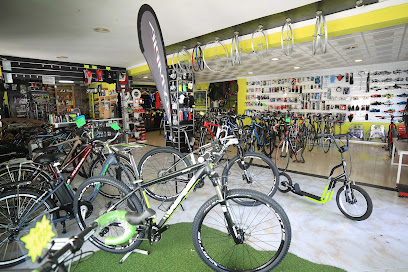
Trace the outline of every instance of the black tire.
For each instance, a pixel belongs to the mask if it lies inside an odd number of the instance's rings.
[[[271,159],[262,154],[249,152],[244,154],[242,158],[236,156],[230,160],[224,168],[222,175],[222,180],[223,184],[227,184],[229,189],[249,189],[261,192],[271,197],[275,194],[279,183],[279,173],[278,169]],[[252,202],[247,203],[245,202],[241,202],[242,205],[252,205]]]
[[[276,150],[275,157],[275,164],[281,172],[285,172],[286,171],[289,164],[291,148],[287,145],[289,145],[289,142],[285,139],[283,139],[279,144]]]
[[[131,194],[127,200],[120,200],[125,196],[131,193],[131,190],[125,184],[110,177],[104,176],[97,176],[88,179],[80,185],[74,197],[74,211],[75,217],[80,228],[82,231],[101,215],[106,213],[108,209],[119,202],[121,203],[116,206],[115,210],[137,211],[139,213],[143,213],[143,207],[135,193]],[[96,233],[90,237],[90,240],[94,245],[103,250],[112,253],[125,253],[133,250],[139,246],[144,235],[144,228],[138,228],[137,235],[126,244],[118,245],[106,245],[103,238],[112,236],[115,237],[124,231],[120,224],[112,224],[112,225],[105,227],[102,232]],[[110,191],[112,195],[118,195],[114,199],[106,197],[98,191],[97,187],[101,188],[105,187],[105,191]]]
[[[308,139],[308,150],[311,151],[312,151],[315,145],[317,140],[317,136],[316,131],[314,127],[313,127],[309,130]]]
[[[324,153],[328,153],[328,150],[329,152],[331,146],[332,138],[326,137],[325,138],[321,138],[322,144],[322,148],[324,152]]]
[[[398,133],[396,129],[396,127],[395,129],[394,127],[390,129],[388,137],[389,138],[388,141],[389,142],[388,147],[389,155],[392,156],[393,145],[394,143],[393,144],[393,139],[397,137]]]
[[[190,161],[178,150],[168,147],[160,147],[149,151],[140,159],[138,166],[138,170],[140,177],[145,182],[149,181],[169,173],[182,169],[191,165]],[[148,195],[153,198],[160,201],[174,201],[184,188],[192,175],[186,174],[165,181],[161,183],[157,183],[149,187],[145,188]]]
[[[287,192],[291,191],[292,183],[293,185],[291,177],[286,173],[288,172],[281,172],[280,175],[279,179],[280,179],[279,183],[278,190],[283,193],[287,193]]]
[[[31,181],[31,183],[26,186],[34,189],[43,191],[50,188],[50,182],[53,178],[48,172],[42,171],[43,167],[42,165],[32,164],[29,163],[25,164],[16,164],[9,166],[5,166],[0,169],[0,188],[2,188],[5,184],[13,182]]]
[[[264,133],[263,146],[263,153],[270,158],[272,155],[275,145],[275,137],[276,139],[275,133],[269,130],[270,131],[268,131]]]
[[[126,156],[119,154],[115,154],[116,158],[119,163],[120,164],[110,165],[109,166],[105,173],[105,176],[108,176],[125,183],[128,187],[132,187],[133,181],[138,179],[138,173],[135,174],[135,172],[129,160]],[[103,155],[99,155],[91,164],[89,168],[88,176],[90,177],[97,176],[102,174],[102,167],[107,157],[107,156]],[[105,196],[110,197],[116,197],[110,195],[107,191]],[[101,189],[101,194],[105,193],[103,189]]]
[[[270,271],[280,263],[287,253],[290,245],[291,237],[291,229],[289,220],[286,214],[279,204],[269,197],[257,191],[240,189],[227,190],[225,200],[228,208],[224,214],[222,204],[215,195],[203,204],[197,213],[193,222],[192,233],[193,243],[196,251],[201,259],[212,269],[216,271]],[[233,228],[244,237],[242,243],[236,244],[232,238],[226,225],[225,214],[230,216],[234,224]],[[243,206],[236,203],[243,199],[247,202],[259,203],[261,205]]]
[[[210,133],[206,127],[205,127],[201,128],[201,130],[199,140],[199,147],[200,147],[204,146],[207,142],[211,141],[211,137],[212,138]]]
[[[371,215],[373,208],[372,200],[366,191],[360,187],[355,185],[350,185],[351,189],[351,194],[353,198],[352,203],[349,203],[346,198],[346,185],[340,188],[337,193],[336,199],[337,205],[340,210],[344,215],[350,219],[358,221],[365,220]]]
[[[10,208],[19,206],[18,213],[21,216],[27,209],[32,208],[34,203],[39,199],[40,194],[33,190],[24,189],[20,189],[18,193],[14,190],[6,191],[0,195],[0,267],[1,269],[19,264],[25,261],[28,253],[23,242],[19,239],[29,233],[31,228],[35,227],[35,223],[42,219],[42,213],[55,207],[54,201],[53,203],[51,199],[48,199],[35,210],[33,212],[25,221],[22,226],[22,230],[15,232],[11,232],[10,229],[17,225],[14,220],[18,220],[17,209]],[[55,213],[45,213],[47,219],[52,221],[55,217]]]
[[[245,142],[244,152],[255,152],[256,138],[254,132],[252,128],[247,128],[248,133],[247,134],[247,138]]]

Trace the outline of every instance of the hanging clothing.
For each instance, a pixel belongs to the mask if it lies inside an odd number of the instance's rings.
[[[156,109],[160,109],[161,107],[161,102],[159,92],[156,92],[155,97],[155,107]]]

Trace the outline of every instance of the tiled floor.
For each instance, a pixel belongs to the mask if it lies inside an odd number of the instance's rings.
[[[283,207],[290,219],[292,230],[292,241],[289,251],[310,261],[339,267],[349,271],[408,271],[407,247],[408,235],[407,231],[408,221],[408,198],[399,198],[396,191],[378,189],[362,185],[371,197],[374,205],[373,213],[367,220],[358,222],[346,218],[337,207],[335,197],[329,202],[323,205],[290,193],[285,194],[278,192],[274,195],[274,199]],[[353,172],[352,177],[357,181],[389,187],[395,187],[392,182],[393,178],[387,175],[396,171],[393,166],[383,170],[391,163],[380,146],[372,146],[356,144],[351,146],[353,161]],[[306,164],[291,164],[290,169],[298,171],[314,170],[314,174],[327,176],[331,167],[339,162],[337,151],[333,149],[327,155],[317,149],[311,153],[305,153]],[[175,212],[169,223],[173,224],[179,222],[192,222],[196,212],[205,201],[216,193],[207,179],[204,187],[191,194],[183,204],[185,211],[181,209]],[[300,184],[301,188],[320,195],[325,185],[325,180],[305,175],[291,173],[292,181]],[[162,145],[163,141],[158,132],[148,133],[148,140],[147,144]],[[146,144],[146,147],[136,150],[135,157],[138,161],[146,152],[154,147]],[[76,233],[77,229],[75,221],[70,224],[68,236]],[[32,264],[28,262],[17,267],[21,269],[32,268]],[[152,200],[153,207],[158,207],[160,203]],[[157,210],[158,216],[163,215],[163,211]],[[137,253],[130,258],[138,258]],[[222,172],[221,167],[216,170]],[[159,247],[160,243],[155,244]]]

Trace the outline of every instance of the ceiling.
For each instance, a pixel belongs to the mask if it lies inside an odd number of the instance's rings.
[[[302,71],[351,66],[393,62],[398,61],[404,61],[408,60],[408,24],[405,24],[396,26],[341,36],[329,38],[328,43],[327,54],[312,54],[312,42],[307,42],[294,45],[294,50],[290,56],[285,56],[281,48],[274,48],[269,51],[268,57],[260,60],[251,52],[244,54],[242,64],[233,66],[229,65],[224,71],[216,73],[210,71],[206,69],[195,74],[195,78],[197,82],[213,82],[228,79],[232,79],[240,77],[248,77],[250,72],[257,75],[277,74],[298,71]],[[279,58],[279,61],[272,61],[271,58]],[[355,62],[356,59],[361,59],[363,62]],[[295,66],[301,69],[294,70]]]
[[[2,0],[1,5],[0,26],[0,55],[4,55],[49,60],[59,60],[56,56],[67,56],[66,61],[71,62],[123,67],[130,67],[146,61],[140,51],[137,36],[137,16],[140,6],[145,3],[151,4],[156,13],[162,29],[165,45],[175,44],[202,35],[259,18],[312,3],[318,0],[286,0],[283,6],[280,1],[263,0],[247,1],[225,0],[221,1],[213,0],[207,0],[203,2],[196,2],[188,0],[174,0],[170,1],[154,0],[137,1],[133,0],[68,0],[32,0],[28,1]],[[110,29],[110,33],[97,33],[92,30],[96,27],[102,27]]]

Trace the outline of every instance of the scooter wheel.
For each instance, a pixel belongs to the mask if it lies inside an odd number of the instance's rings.
[[[287,193],[287,192],[291,191],[292,185],[292,181],[290,176],[285,172],[281,172],[279,178],[279,183],[278,190],[283,193]]]

